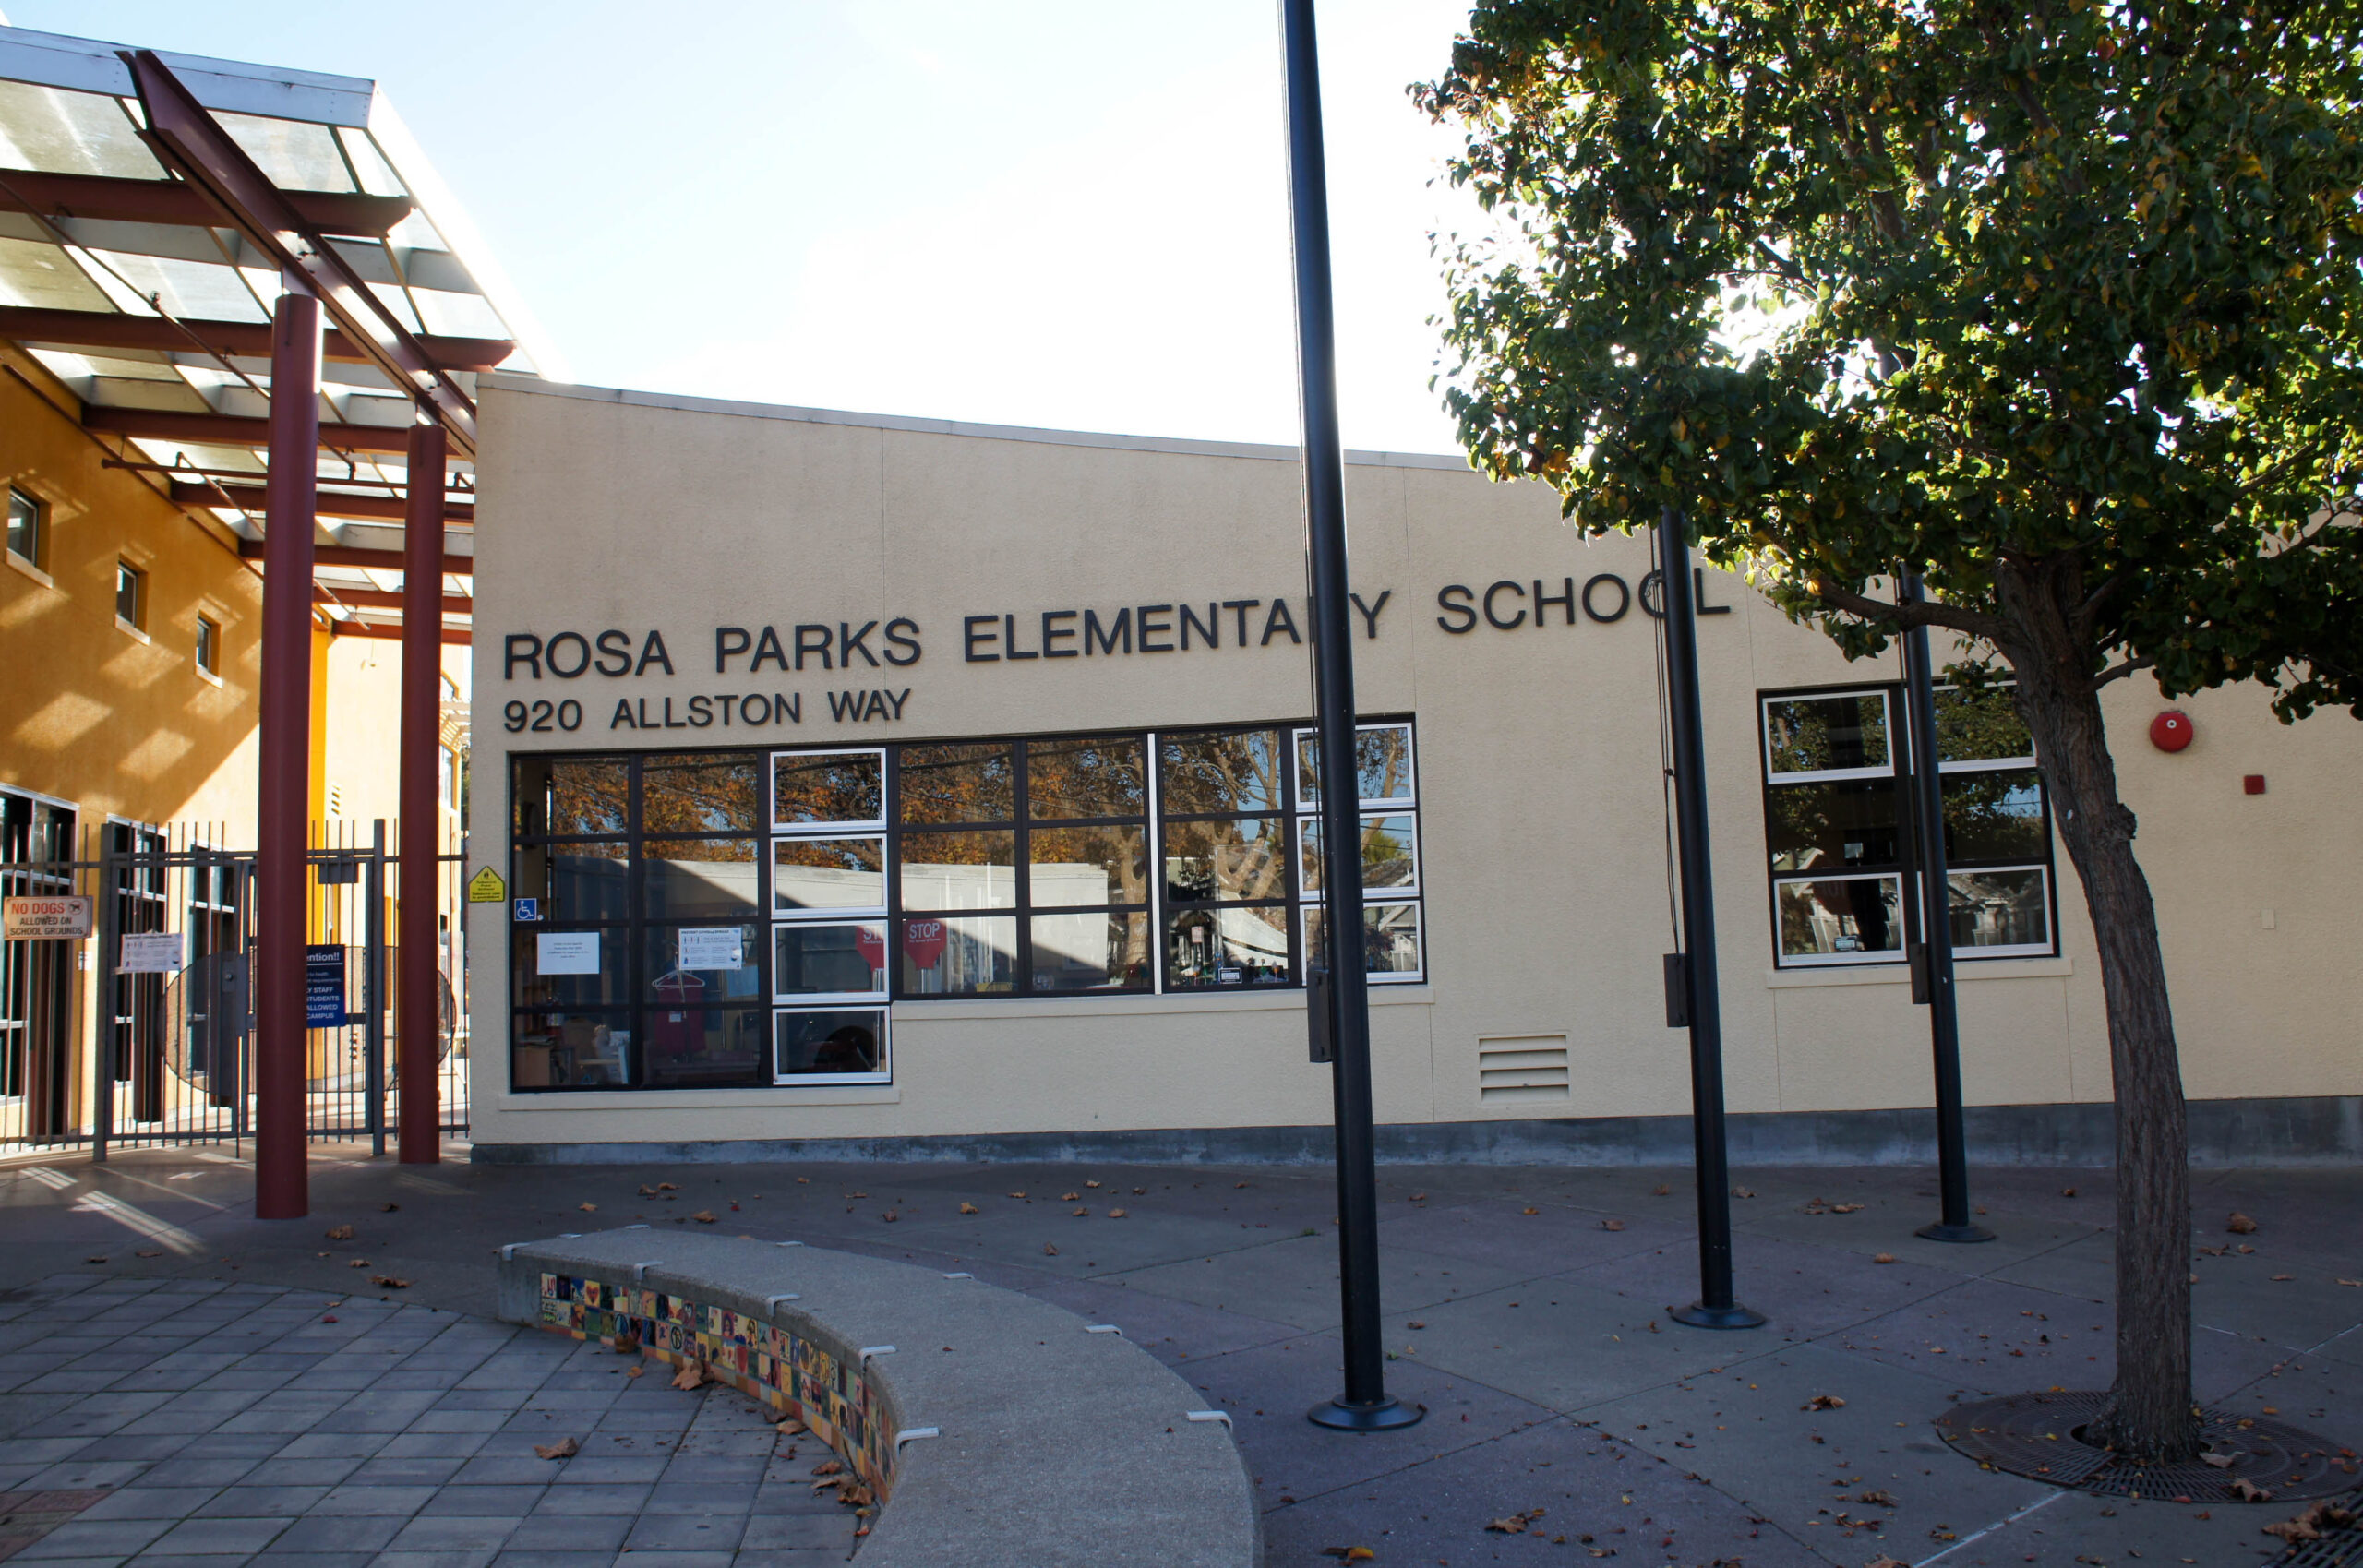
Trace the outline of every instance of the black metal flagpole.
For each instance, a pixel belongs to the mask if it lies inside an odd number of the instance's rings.
[[[1685,521],[1679,509],[1667,508],[1659,527],[1670,724],[1676,805],[1684,953],[1680,970],[1691,1046],[1695,1155],[1702,1285],[1698,1301],[1668,1311],[1675,1321],[1694,1326],[1728,1330],[1763,1325],[1765,1317],[1734,1301],[1721,1048],[1697,633],[1697,608]]]
[[[1387,1396],[1384,1385],[1372,1093],[1363,927],[1347,543],[1335,377],[1335,329],[1330,283],[1330,253],[1313,0],[1281,0],[1308,555],[1312,595],[1323,866],[1323,928],[1327,986],[1325,1022],[1332,1053],[1345,1392],[1307,1412],[1313,1424],[1361,1433],[1410,1426],[1424,1413]],[[1315,991],[1308,1004],[1318,1009],[1324,999]]]
[[[1994,1240],[1996,1233],[1972,1221],[1968,1193],[1957,999],[1943,829],[1940,768],[1928,634],[1925,625],[1904,634],[1905,692],[1918,866],[1920,947],[1914,958],[1916,999],[1929,1005],[1937,1115],[1941,1218],[1916,1230],[1920,1237],[1948,1242],[1970,1243]],[[1923,587],[1915,573],[1900,574],[1900,596],[1906,604],[1923,602]]]

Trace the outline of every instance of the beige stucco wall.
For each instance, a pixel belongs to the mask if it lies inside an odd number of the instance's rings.
[[[494,381],[484,391],[476,617],[475,861],[506,868],[507,749],[841,743],[1282,720],[1309,710],[1307,651],[1288,641],[1237,648],[1231,610],[1217,651],[980,664],[963,659],[963,616],[1013,614],[1028,648],[1041,611],[1289,595],[1303,626],[1299,470],[1288,451],[948,427]],[[1366,602],[1391,595],[1354,654],[1361,710],[1417,717],[1429,983],[1373,991],[1376,1112],[1389,1121],[1682,1113],[1688,1108],[1685,1035],[1663,1027],[1660,955],[1670,947],[1651,620],[1637,607],[1619,621],[1448,633],[1438,622],[1440,588],[1646,573],[1645,542],[1573,538],[1542,487],[1492,485],[1445,459],[1368,459],[1348,470],[1354,585]],[[1328,1119],[1327,1071],[1305,1062],[1301,994],[897,1002],[891,1086],[511,1095],[507,1087],[505,907],[475,905],[474,1137],[485,1143],[782,1138],[1314,1123]],[[2142,738],[2158,698],[2137,680],[2111,690],[2110,721],[2160,904],[2191,1093],[2204,1096],[2363,1093],[2363,983],[2339,957],[2355,929],[2345,890],[2363,847],[2353,787],[2359,731],[2342,715],[2281,727],[2253,688],[2189,700],[2200,740],[2170,758]],[[1734,1110],[1833,1110],[1927,1104],[1926,1027],[1899,968],[1773,973],[1755,703],[1758,688],[1898,677],[1896,660],[1855,666],[1726,574],[1709,573],[1701,636],[1730,1102]],[[2059,957],[1964,964],[1961,1008],[1967,1091],[1979,1104],[2106,1099],[2106,1036],[2090,936],[2063,850]],[[909,669],[716,678],[714,627],[914,620],[925,652]],[[677,675],[504,679],[505,634],[663,632]],[[618,699],[682,714],[692,694],[764,688],[803,695],[801,724],[642,734],[609,726]],[[1567,1095],[1481,1096],[1480,1045],[1567,1050]],[[574,735],[508,736],[499,716],[510,697],[572,697],[585,708]],[[909,690],[899,719],[834,724],[822,694],[849,687]],[[2246,772],[2267,774],[2268,794],[2242,794]]]

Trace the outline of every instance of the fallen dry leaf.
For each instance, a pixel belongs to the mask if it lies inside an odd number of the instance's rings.
[[[1617,1219],[1606,1219],[1601,1222],[1600,1228],[1608,1231],[1621,1231],[1625,1228],[1624,1221]]]
[[[2292,1544],[2321,1539],[2323,1532],[2299,1518],[2268,1525],[2261,1527],[2261,1532]]]
[[[678,1191],[676,1185],[668,1181],[661,1181],[655,1185],[658,1191]]]
[[[371,1284],[383,1288],[393,1289],[406,1288],[410,1284],[409,1280],[392,1276],[380,1275],[372,1276]]]
[[[1896,1257],[1890,1253],[1881,1252],[1875,1255],[1873,1261],[1876,1264],[1891,1264],[1897,1261]]]
[[[331,1228],[325,1233],[326,1239],[333,1240],[349,1240],[354,1238],[354,1227],[350,1224],[343,1224]]]
[[[2235,1478],[2230,1484],[2230,1490],[2238,1500],[2247,1502],[2259,1502],[2270,1501],[2273,1494],[2269,1490],[2259,1487],[2245,1478]]]
[[[354,1258],[348,1261],[348,1266],[354,1268],[366,1268],[371,1266],[369,1260],[359,1258]]]
[[[813,1468],[810,1473],[815,1477],[829,1477],[843,1473],[844,1466],[838,1461],[833,1459],[824,1461]]]
[[[974,1215],[980,1212],[977,1205],[964,1201],[959,1206],[958,1212],[963,1215]]]
[[[1089,1210],[1084,1207],[1078,1207],[1072,1211],[1073,1217],[1085,1217],[1088,1215]]]
[[[625,1371],[624,1375],[628,1380],[641,1378],[646,1370],[644,1365],[635,1365]]]
[[[2062,1189],[2061,1196],[2072,1199],[2078,1195],[2078,1191],[2074,1186]]]
[[[1133,1195],[1146,1195],[1147,1191],[1146,1187],[1135,1187],[1132,1189]]]
[[[694,1221],[703,1224],[712,1224],[716,1223],[717,1216],[710,1210],[701,1210],[689,1216]]]
[[[1427,1200],[1428,1194],[1424,1192],[1416,1192],[1409,1195],[1409,1202],[1421,1202]]]
[[[134,1253],[137,1258],[145,1259],[153,1259],[164,1255],[159,1251],[138,1251]]]
[[[2363,1280],[2338,1278],[2336,1284],[2343,1287],[2363,1288]]]
[[[1028,1195],[1023,1190],[1009,1191],[1008,1196],[1013,1199],[1023,1200]]]
[[[1659,1183],[1652,1191],[1652,1195],[1659,1196],[1666,1196],[1671,1195],[1671,1186],[1666,1183]]]
[[[597,1207],[595,1203],[586,1202],[579,1204],[578,1207],[581,1212],[590,1213],[596,1212]]]
[[[805,1424],[802,1420],[791,1418],[780,1421],[775,1424],[775,1430],[782,1436],[796,1436],[807,1430]]]
[[[1756,1195],[1755,1191],[1739,1187],[1735,1187],[1731,1190],[1733,1196],[1745,1199],[1753,1199]]]
[[[1884,1554],[1865,1564],[1865,1568],[1910,1568],[1910,1565],[1893,1557]]]
[[[1058,1254],[1058,1250],[1054,1244],[1045,1242],[1043,1250],[1045,1255],[1054,1256]]]
[[[1099,1180],[1094,1179],[1087,1179],[1084,1186],[1087,1189],[1095,1189],[1099,1188],[1102,1184]]]
[[[1113,1219],[1122,1219],[1127,1217],[1127,1211],[1122,1208],[1113,1208],[1108,1211],[1107,1217]]]
[[[2201,1453],[2199,1456],[2203,1463],[2217,1468],[2229,1468],[2238,1461],[2239,1454],[2224,1453],[2210,1450]]]
[[[2260,1228],[2258,1223],[2244,1214],[2235,1211],[2230,1216],[2225,1228],[2230,1233],[2243,1235],[2254,1233]]]
[[[1815,1394],[1807,1405],[1799,1408],[1808,1410],[1829,1410],[1843,1407],[1846,1402],[1842,1397],[1828,1394]]]
[[[2271,1280],[2274,1282],[2286,1282],[2295,1279],[2293,1275],[2282,1274],[2270,1276]]]
[[[1079,1199],[1080,1193],[1074,1191],[1070,1191],[1061,1194],[1061,1202],[1074,1202]]]
[[[1487,1531],[1514,1535],[1524,1532],[1527,1523],[1523,1515],[1512,1515],[1505,1517],[1493,1519],[1484,1526]]]
[[[882,1220],[886,1223],[898,1223],[899,1216],[898,1212],[890,1210],[882,1215]]]
[[[1899,1506],[1893,1495],[1883,1489],[1874,1489],[1859,1494],[1852,1501],[1876,1506],[1892,1508]]]
[[[671,1381],[671,1386],[678,1390],[689,1391],[696,1389],[706,1382],[707,1375],[705,1364],[698,1360],[690,1360],[680,1367]]]
[[[534,1451],[537,1456],[545,1460],[558,1460],[572,1457],[580,1452],[579,1442],[570,1436],[550,1444],[534,1444]]]
[[[1526,1206],[1520,1212],[1526,1215],[1538,1215],[1541,1212],[1539,1208],[1534,1206]]]
[[[864,1191],[852,1191],[845,1194],[847,1199],[866,1199],[870,1195]]]
[[[644,1197],[653,1197],[657,1195],[656,1189],[647,1185],[642,1185],[637,1189],[637,1195]]]

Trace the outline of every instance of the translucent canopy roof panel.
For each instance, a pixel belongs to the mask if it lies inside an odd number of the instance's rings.
[[[270,390],[269,322],[280,284],[275,261],[184,181],[145,138],[146,116],[124,44],[0,26],[0,337],[15,342],[74,397],[92,435],[196,516],[249,541],[259,534]],[[376,84],[366,79],[162,53],[160,61],[468,399],[480,368],[561,377],[552,353],[468,220]],[[414,420],[410,395],[357,345],[332,336],[321,381],[323,537],[373,552],[400,552],[402,522],[384,513],[406,493],[402,455],[376,449]],[[455,457],[445,474],[448,555],[469,555],[473,464]],[[321,567],[322,581],[384,591],[401,579],[375,559]],[[465,594],[467,579],[449,578],[443,591]],[[331,505],[366,514],[361,521],[331,515]]]

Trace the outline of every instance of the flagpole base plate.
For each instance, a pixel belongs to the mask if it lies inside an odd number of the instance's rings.
[[[1426,1410],[1419,1406],[1408,1406],[1390,1396],[1374,1405],[1355,1405],[1337,1398],[1316,1405],[1307,1412],[1307,1418],[1313,1425],[1338,1431],[1364,1433],[1398,1430],[1417,1424],[1423,1418]]]
[[[1919,1227],[1913,1234],[1924,1239],[1949,1243],[1976,1243],[1996,1240],[1996,1233],[1983,1227],[1973,1224],[1952,1225],[1939,1221]]]
[[[1724,1307],[1712,1307],[1695,1301],[1686,1307],[1668,1308],[1668,1314],[1673,1321],[1694,1327],[1722,1330],[1746,1329],[1763,1326],[1768,1320],[1761,1314],[1738,1303]]]

